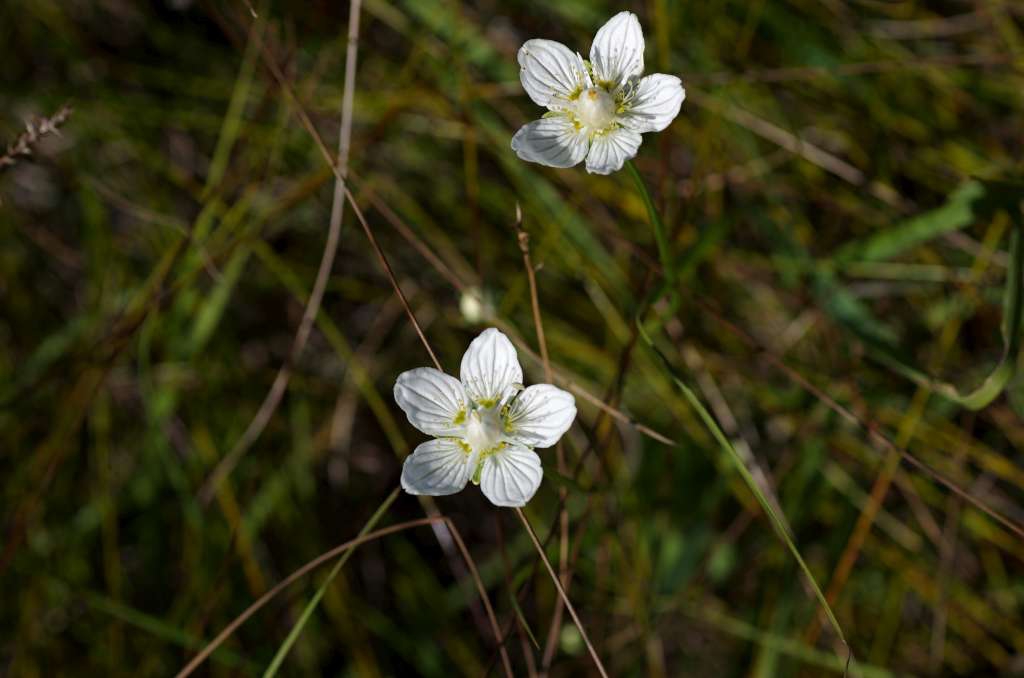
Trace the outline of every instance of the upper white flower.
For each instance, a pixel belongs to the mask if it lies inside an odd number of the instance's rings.
[[[543,474],[540,458],[532,449],[552,447],[568,429],[577,414],[573,395],[551,385],[539,384],[524,388],[521,383],[523,376],[515,348],[503,333],[491,327],[473,339],[462,360],[459,380],[433,368],[417,368],[400,374],[394,388],[394,398],[415,428],[436,438],[419,445],[405,460],[400,484],[410,494],[439,496],[453,494],[463,489],[470,480],[479,485],[485,496],[497,506],[523,506],[530,500],[540,485]]]
[[[642,78],[645,42],[639,21],[633,13],[625,11],[614,16],[596,33],[588,62],[559,42],[541,39],[528,40],[518,51],[522,85],[534,102],[550,110],[543,118],[522,127],[513,137],[511,147],[521,159],[554,167],[572,167],[585,159],[588,173],[607,174],[619,170],[625,161],[635,156],[642,140],[641,133],[661,131],[677,116],[686,94],[680,79],[673,75],[653,74]]]

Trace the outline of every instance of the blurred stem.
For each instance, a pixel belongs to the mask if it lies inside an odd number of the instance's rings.
[[[670,251],[666,228],[654,204],[649,191],[645,182],[632,160],[627,160],[626,165],[643,200],[653,229],[659,252],[659,257],[663,272],[674,297],[676,293],[675,286],[675,274]]]

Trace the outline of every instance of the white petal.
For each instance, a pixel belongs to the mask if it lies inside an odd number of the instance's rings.
[[[433,368],[418,368],[401,373],[394,386],[394,397],[397,403],[406,414],[410,423],[425,434],[436,436],[460,436],[465,428],[466,408],[467,398],[461,382],[457,379]]]
[[[511,444],[484,460],[480,480],[480,487],[485,496],[496,506],[517,507],[524,506],[533,496],[541,483],[543,472],[539,456],[528,448],[519,445]]]
[[[609,174],[621,169],[625,161],[634,157],[643,139],[638,132],[625,128],[619,128],[594,137],[587,157],[586,168],[588,172],[596,174]]]
[[[514,346],[504,334],[495,328],[489,328],[472,341],[462,359],[460,375],[467,394],[473,401],[486,407],[490,407],[500,402],[513,384],[522,383],[523,375]]]
[[[643,73],[645,44],[641,27],[635,14],[625,10],[611,18],[596,34],[590,52],[590,61],[598,84],[610,83],[614,89],[624,84],[631,78],[639,77]]]
[[[546,384],[536,384],[525,389],[515,400],[509,410],[507,417],[511,436],[524,445],[532,447],[546,448],[555,445],[572,424],[577,412],[573,396],[567,392],[554,386]]]
[[[563,108],[583,89],[589,86],[589,77],[581,57],[560,43],[554,41],[541,39],[532,39],[523,44],[518,53],[518,61],[521,68],[520,76],[523,87],[533,101],[539,105],[551,108]]]
[[[566,115],[557,115],[532,122],[522,127],[514,136],[511,142],[511,147],[521,159],[551,167],[566,168],[574,166],[583,160],[589,147],[589,139]]]
[[[461,445],[459,440],[448,438],[430,440],[421,444],[405,459],[401,477],[401,484],[404,490],[410,494],[438,496],[454,494],[464,488],[475,470],[477,456]]]
[[[641,133],[661,131],[667,127],[678,114],[685,97],[685,91],[679,78],[675,76],[662,74],[652,74],[641,79],[634,90],[624,103],[625,112],[620,115],[620,120],[624,125]]]

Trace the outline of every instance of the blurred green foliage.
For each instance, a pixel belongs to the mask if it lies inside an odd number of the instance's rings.
[[[263,60],[257,37],[280,65],[330,148],[337,138],[346,45],[348,3],[268,3],[255,22],[244,1],[6,0],[0,4],[0,141],[17,138],[25,120],[73,104],[71,119],[0,176],[0,491],[3,519],[0,675],[172,675],[253,600],[310,559],[355,535],[397,484],[401,460],[420,440],[390,398],[397,373],[430,362],[350,210],[318,320],[279,409],[210,503],[199,496],[210,473],[251,422],[287,355],[321,259],[334,179]],[[969,392],[1000,362],[1010,236],[1020,225],[1018,185],[1024,148],[1024,13],[1018,3],[830,0],[652,1],[629,4],[645,25],[648,70],[680,74],[689,93],[680,116],[665,133],[647,136],[636,161],[669,230],[681,295],[656,336],[659,348],[704,402],[781,512],[808,567],[827,594],[857,659],[850,675],[1011,675],[1023,666],[1024,543],[1020,537],[894,454],[831,407],[825,395],[1015,524],[1024,523],[1022,380],[973,412],[907,379],[903,364]],[[516,337],[529,382],[542,381],[527,283],[513,225],[518,202],[529,234],[548,346],[557,374],[628,416],[611,419],[585,397],[565,447],[570,473],[557,474],[553,450],[545,454],[546,480],[527,512],[543,539],[557,522],[559,487],[567,487],[574,575],[569,594],[612,675],[816,676],[842,673],[841,649],[759,505],[653,352],[637,337],[633,314],[661,277],[644,204],[625,172],[607,177],[524,164],[508,149],[512,132],[539,112],[520,89],[515,52],[525,39],[546,36],[584,51],[596,29],[621,6],[583,0],[550,3],[438,0],[367,0],[363,3],[351,157],[352,188],[440,360],[453,373],[467,343],[481,328],[495,323]],[[500,675],[501,667],[472,582],[429,527],[364,544],[346,563],[283,664],[281,675]],[[557,596],[518,521],[472,489],[436,502],[466,540],[503,625],[520,620],[508,644],[516,671],[527,675],[524,647],[540,662]],[[234,634],[202,670],[207,675],[258,675],[266,668],[325,574],[320,571],[281,595]],[[551,675],[590,675],[593,669],[579,635],[564,616]],[[483,290],[494,316],[468,319],[459,286]],[[421,518],[424,507],[402,494],[382,522]],[[666,446],[630,421],[677,441]]]

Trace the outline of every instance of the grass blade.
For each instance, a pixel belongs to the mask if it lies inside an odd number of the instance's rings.
[[[668,359],[657,347],[644,328],[642,320],[638,317],[636,323],[645,342],[658,357],[668,375],[693,408],[726,455],[734,464],[749,489],[768,518],[776,534],[793,556],[812,590],[836,635],[848,650],[846,661],[852,660],[853,654],[837,619],[822,591],[787,530],[785,521],[776,511],[735,449],[714,418],[706,408],[695,393],[680,377]]]

